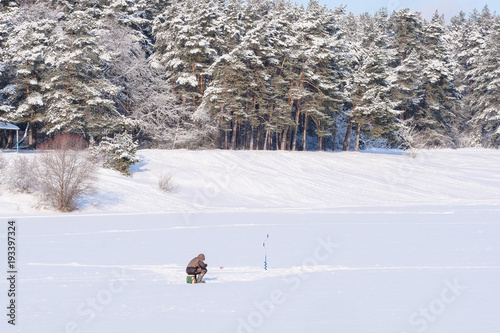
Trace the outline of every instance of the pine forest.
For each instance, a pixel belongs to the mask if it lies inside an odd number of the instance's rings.
[[[420,147],[425,148],[500,147],[500,17],[486,7],[446,19],[438,11],[427,21],[419,12],[403,9],[390,12],[383,8],[375,14],[353,15],[343,7],[330,9],[313,0],[306,7],[282,0],[170,0],[6,1],[0,1],[0,122],[18,125],[24,145],[32,149],[59,133],[80,134],[88,143],[118,140],[136,142],[142,147],[167,149],[296,150],[359,150],[369,147],[399,148]],[[1,147],[11,146],[14,140],[12,130],[0,133]]]

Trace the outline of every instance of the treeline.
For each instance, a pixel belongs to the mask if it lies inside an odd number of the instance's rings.
[[[76,133],[96,143],[117,133],[130,133],[144,146],[167,148],[196,148],[306,150],[358,149],[367,144],[404,147],[454,147],[471,146],[498,147],[500,143],[500,17],[487,9],[453,17],[448,25],[438,12],[428,22],[419,13],[405,9],[389,13],[383,9],[374,15],[350,15],[341,7],[331,10],[312,0],[306,8],[285,1],[251,0],[97,1],[53,1],[1,1],[0,9],[0,121],[15,123],[28,133],[30,145],[59,133]]]

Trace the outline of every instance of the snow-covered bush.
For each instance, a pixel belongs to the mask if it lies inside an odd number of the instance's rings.
[[[75,200],[86,194],[91,193],[94,189],[94,185],[96,181],[96,167],[90,158],[89,152],[85,149],[85,141],[79,136],[67,134],[57,136],[41,145],[41,152],[37,159],[37,165],[35,169],[35,173],[38,180],[37,191],[42,200],[49,203],[59,211],[66,212],[76,209]]]
[[[173,177],[172,173],[168,172],[169,173],[162,173],[159,178],[158,185],[158,187],[161,191],[166,192],[175,192],[177,188],[173,181],[172,182]]]
[[[35,191],[37,187],[37,178],[33,171],[35,164],[35,159],[30,157],[21,155],[16,157],[7,165],[6,165],[2,171],[2,179],[1,183],[4,185],[5,189],[13,193],[31,193]]]
[[[432,145],[434,132],[426,131],[417,131],[416,125],[413,121],[413,119],[410,119],[403,122],[402,126],[400,126],[399,133],[402,142],[401,143],[400,148],[407,150],[407,155],[412,158],[416,158],[419,152],[423,149],[437,148]]]
[[[132,135],[125,133],[121,134],[117,134],[112,138],[104,138],[98,145],[93,147],[92,149],[94,156],[98,156],[103,162],[103,166],[109,168],[116,170],[127,176],[130,176],[130,166],[141,161],[139,157],[136,155],[138,144],[133,140]]]

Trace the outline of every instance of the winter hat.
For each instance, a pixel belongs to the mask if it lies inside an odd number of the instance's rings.
[[[205,255],[203,254],[199,254],[198,257],[199,258],[203,261],[205,260]]]

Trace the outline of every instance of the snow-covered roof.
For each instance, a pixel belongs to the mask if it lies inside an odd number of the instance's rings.
[[[15,125],[8,123],[0,122],[0,129],[15,130],[20,130],[18,129],[20,128]]]

